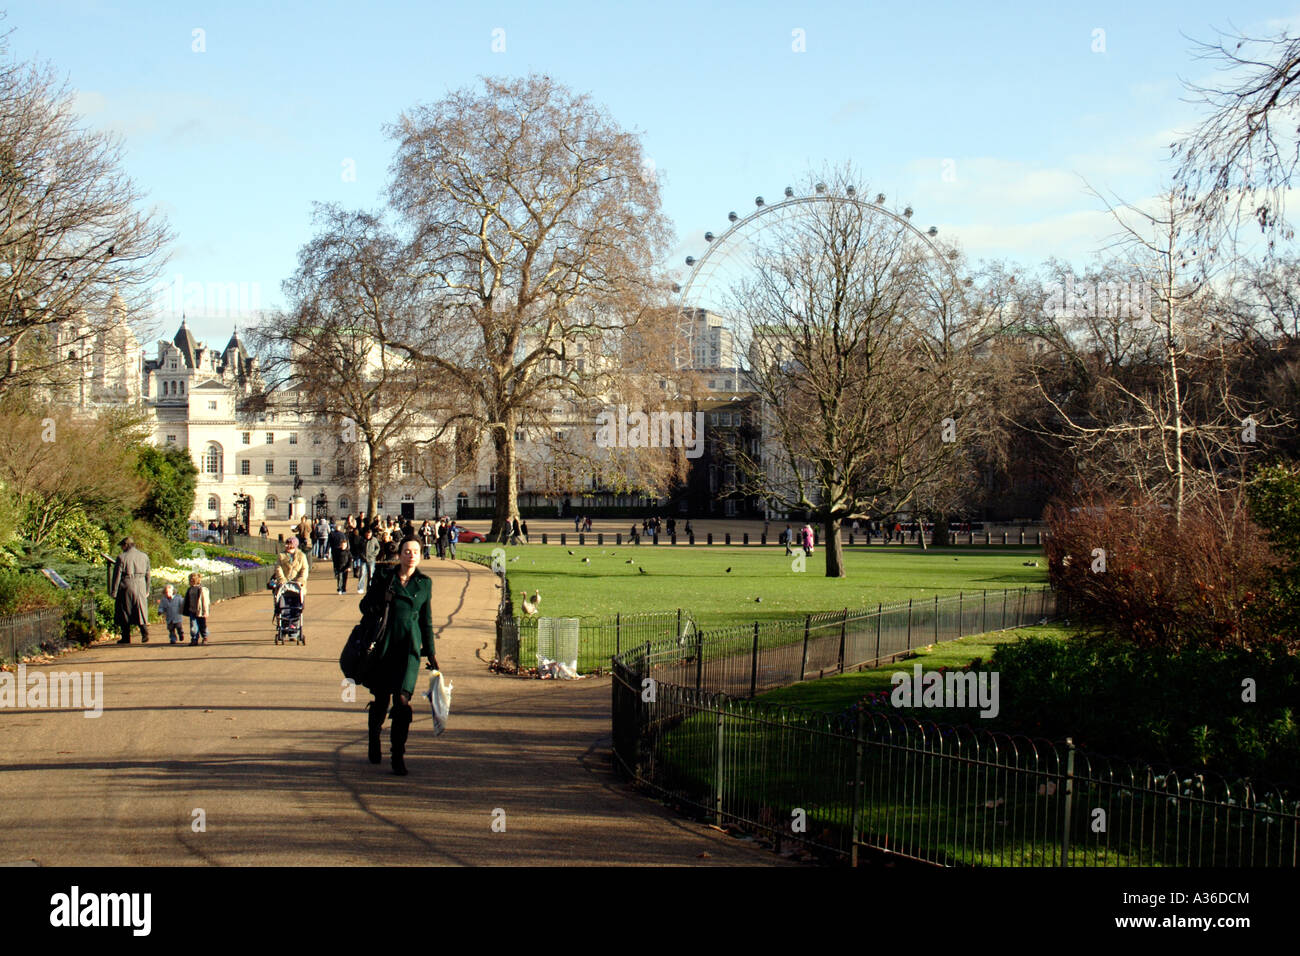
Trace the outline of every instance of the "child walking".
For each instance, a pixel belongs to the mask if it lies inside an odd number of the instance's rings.
[[[185,597],[184,613],[190,618],[191,645],[204,644],[208,643],[208,633],[207,620],[210,608],[210,598],[209,589],[201,584],[201,575],[196,572],[191,574],[189,578],[190,586]]]
[[[177,593],[173,585],[167,584],[158,605],[159,614],[164,620],[167,628],[170,644],[184,643],[183,624],[183,615],[184,599]]]

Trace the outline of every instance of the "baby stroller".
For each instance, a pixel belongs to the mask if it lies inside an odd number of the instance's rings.
[[[294,583],[287,583],[277,589],[274,596],[276,612],[276,629],[275,644],[282,644],[295,641],[300,645],[305,645],[305,637],[302,626],[303,600],[301,587]]]

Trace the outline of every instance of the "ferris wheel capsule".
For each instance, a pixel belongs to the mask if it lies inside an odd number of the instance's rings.
[[[755,205],[758,207],[762,207],[764,204],[764,198],[760,195],[755,198]]]
[[[736,212],[731,211],[728,216],[729,221],[734,222],[739,218]]]
[[[710,231],[706,232],[704,237],[707,242],[712,242],[715,237],[713,233]]]
[[[791,199],[794,195],[794,191],[792,187],[787,186],[784,191],[784,196]]]
[[[697,260],[692,256],[686,256],[685,262],[687,266],[693,266]]]

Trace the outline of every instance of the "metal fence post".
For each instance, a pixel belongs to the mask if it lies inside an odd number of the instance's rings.
[[[964,624],[964,592],[959,592],[959,607],[957,637],[965,636],[964,633],[965,629]]]
[[[753,698],[756,694],[757,668],[757,658],[759,646],[759,622],[755,621],[753,625],[753,642],[751,666],[751,684],[749,697]]]
[[[939,617],[939,598],[936,593],[934,604],[934,628],[935,642],[938,643],[939,639],[938,619]]]
[[[848,613],[848,609],[846,607],[843,612],[841,627],[838,658],[838,669],[841,674],[844,672],[845,662],[846,629]]]
[[[616,655],[621,652],[621,612],[616,612]]]
[[[906,647],[910,652],[911,646],[912,614],[912,599],[909,599],[908,608],[907,644]]]
[[[881,632],[881,624],[883,603],[878,603],[877,619],[876,650],[873,666],[879,666],[880,656]]]
[[[864,735],[863,712],[859,709],[855,713],[855,771],[852,792],[850,865],[855,868],[858,864],[858,853],[860,841],[863,775],[864,743]]]
[[[1002,598],[1003,596],[1002,607],[1002,614],[1000,630],[1006,630],[1006,622],[1007,590],[1003,589]]]
[[[1061,860],[1059,865],[1063,867],[1069,865],[1070,846],[1070,825],[1072,814],[1072,802],[1074,775],[1075,749],[1072,737],[1067,737],[1065,741],[1067,748],[1067,763],[1064,784],[1064,817],[1062,826],[1061,845]]]
[[[715,825],[721,826],[722,820],[723,788],[724,737],[723,720],[723,701],[715,697],[714,704],[717,716],[716,731],[715,799],[714,804]]]
[[[981,633],[987,633],[987,589],[983,589],[983,606],[981,624]]]
[[[799,681],[805,680],[805,675],[808,657],[808,649],[810,630],[810,615],[806,613],[803,647]]]
[[[703,631],[697,628],[696,647],[696,689],[698,693],[702,688],[703,648]]]

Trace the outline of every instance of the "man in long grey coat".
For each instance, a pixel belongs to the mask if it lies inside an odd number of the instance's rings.
[[[115,624],[122,634],[119,644],[130,644],[130,632],[133,625],[138,625],[143,643],[148,643],[148,622],[147,618],[150,587],[151,569],[148,555],[137,549],[132,538],[128,536],[121,541],[122,550],[114,565],[110,594],[115,600]]]

